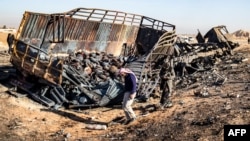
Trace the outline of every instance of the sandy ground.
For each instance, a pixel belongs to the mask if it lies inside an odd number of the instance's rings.
[[[7,39],[7,35],[9,34],[5,33],[1,33],[0,31],[0,46],[1,48],[6,47],[7,49],[7,40],[6,42]]]
[[[154,140],[179,140],[218,141],[223,140],[223,126],[227,124],[250,124],[250,107],[249,103],[250,99],[250,77],[249,73],[250,59],[250,46],[241,41],[243,43],[239,48],[235,49],[235,54],[239,53],[245,57],[246,61],[240,63],[234,67],[229,69],[221,70],[220,73],[228,78],[224,85],[216,86],[207,86],[209,90],[209,97],[198,97],[194,95],[196,88],[188,89],[188,88],[176,90],[176,94],[172,98],[174,106],[164,110],[156,110],[151,106],[159,102],[159,98],[152,98],[146,103],[134,103],[133,107],[137,115],[142,115],[134,123],[127,125],[119,124],[111,121],[124,117],[124,113],[119,106],[111,107],[105,107],[92,109],[76,110],[59,109],[58,111],[52,110],[45,107],[27,97],[17,98],[5,92],[9,88],[4,86],[7,82],[1,81],[0,92],[0,124],[0,140],[9,141],[15,140],[18,141],[28,141],[33,140],[37,141],[58,140],[70,140],[74,141],[87,140]],[[107,130],[97,130],[87,129],[86,126],[89,124],[103,124],[108,125]],[[228,66],[233,65],[229,63]]]

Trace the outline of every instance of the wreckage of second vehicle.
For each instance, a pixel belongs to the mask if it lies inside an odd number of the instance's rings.
[[[120,104],[123,96],[123,86],[122,81],[117,74],[116,68],[126,67],[134,71],[138,79],[137,98],[148,98],[154,91],[161,80],[159,73],[163,64],[168,62],[169,56],[173,57],[174,61],[176,77],[182,77],[187,74],[200,69],[201,58],[211,56],[217,56],[230,53],[237,44],[233,43],[227,36],[228,33],[225,26],[220,26],[212,28],[204,37],[199,33],[197,36],[198,43],[189,44],[178,39],[175,33],[175,25],[144,16],[116,11],[97,9],[78,8],[64,13],[47,14],[30,12],[25,12],[14,41],[13,50],[11,54],[11,62],[17,70],[17,75],[10,77],[10,83],[14,86],[24,91],[37,101],[49,107],[54,107],[67,106],[68,108],[87,107],[104,106],[116,104]],[[187,73],[182,73],[185,68]],[[225,30],[226,34],[220,31]]]

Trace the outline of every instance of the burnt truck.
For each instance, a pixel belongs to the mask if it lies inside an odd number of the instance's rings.
[[[192,44],[185,43],[178,40],[175,31],[175,25],[162,21],[140,15],[116,11],[99,9],[78,8],[67,12],[48,14],[25,11],[18,30],[16,33],[10,60],[17,71],[16,75],[10,78],[10,84],[26,93],[32,98],[38,102],[49,107],[58,107],[65,106],[68,108],[95,107],[112,105],[121,103],[123,96],[123,87],[122,80],[117,74],[117,68],[126,67],[132,70],[138,78],[137,98],[148,98],[155,90],[161,80],[159,73],[163,63],[167,63],[170,55],[174,60],[176,76],[182,77],[184,68],[189,73],[200,70],[201,65],[199,65],[202,57],[213,56],[218,56],[232,51],[232,49],[238,45],[230,41],[225,35],[227,34],[219,32],[222,29],[226,29],[225,26],[219,26],[211,29],[211,31],[203,37],[199,32],[196,38],[199,42]]]

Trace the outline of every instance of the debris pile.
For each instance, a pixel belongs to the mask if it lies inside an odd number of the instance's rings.
[[[97,53],[83,54],[83,52],[76,52],[78,53],[69,56],[64,59],[62,66],[62,75],[61,84],[57,85],[36,77],[36,76],[25,77],[20,71],[15,78],[10,78],[10,83],[14,86],[20,88],[25,91],[29,93],[36,101],[40,102],[45,105],[51,107],[60,108],[63,104],[67,104],[67,108],[86,107],[105,106],[109,104],[116,104],[121,102],[123,91],[123,86],[120,78],[117,74],[118,68],[120,68],[124,60],[123,58],[115,57],[111,55],[107,55],[106,53]],[[117,101],[111,101],[116,97]],[[17,79],[17,77],[22,77],[21,79]]]
[[[227,79],[217,73],[213,67],[220,58],[232,54],[232,49],[239,45],[230,40],[226,34],[222,34],[220,30],[224,30],[228,33],[225,26],[218,26],[213,28],[203,37],[199,31],[197,38],[198,43],[189,43],[176,39],[175,30],[175,26],[167,23],[143,16],[114,11],[102,10],[107,12],[98,21],[92,19],[93,14],[98,9],[92,9],[92,12],[84,11],[91,15],[77,15],[84,17],[80,20],[74,17],[81,11],[87,9],[79,8],[66,13],[52,14],[51,15],[26,12],[19,28],[19,31],[15,38],[10,60],[17,72],[8,78],[10,84],[13,86],[12,93],[18,96],[22,95],[19,90],[23,91],[37,101],[47,106],[57,109],[63,106],[70,108],[85,108],[121,104],[123,96],[123,87],[122,80],[117,74],[117,70],[122,67],[126,67],[132,70],[138,78],[137,98],[149,98],[161,81],[159,74],[163,65],[169,63],[171,58],[173,59],[176,85],[177,89],[181,87],[192,87],[202,79],[205,79],[196,72],[209,72],[216,77],[216,83],[223,84]],[[107,13],[115,13],[111,22],[107,22]],[[122,23],[116,18],[117,13],[123,15],[124,18]],[[206,89],[196,94],[208,95]],[[68,23],[75,23],[75,27]],[[39,22],[33,21],[40,18]]]

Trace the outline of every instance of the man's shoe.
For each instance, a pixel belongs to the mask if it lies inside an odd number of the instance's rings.
[[[163,110],[165,108],[169,108],[173,106],[172,101],[170,101],[170,100],[165,103],[166,104],[161,105],[161,109]]]
[[[137,118],[132,118],[128,120],[123,124],[127,125],[135,121],[136,119]]]
[[[164,107],[167,108],[169,108],[173,106],[173,105],[171,101],[168,101],[165,105]]]

